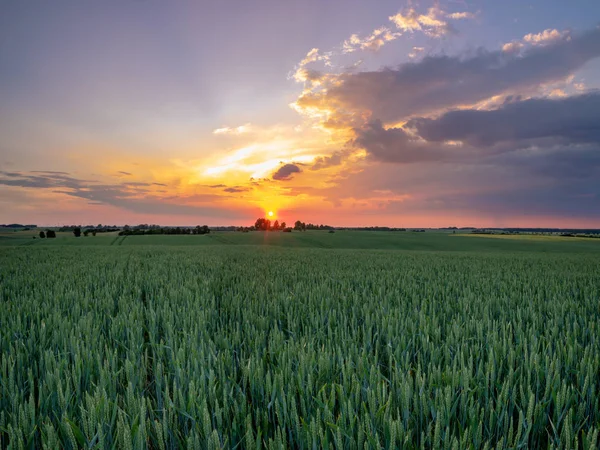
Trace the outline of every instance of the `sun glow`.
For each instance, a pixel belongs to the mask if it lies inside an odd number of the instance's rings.
[[[275,214],[271,211],[269,211],[268,214],[269,217],[273,217],[274,215]]]

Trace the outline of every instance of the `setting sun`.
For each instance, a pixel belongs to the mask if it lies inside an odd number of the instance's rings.
[[[271,211],[269,211],[268,214],[269,217],[273,217],[274,215],[275,214]]]

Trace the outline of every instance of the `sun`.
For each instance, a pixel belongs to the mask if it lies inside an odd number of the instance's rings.
[[[274,215],[275,214],[271,211],[269,211],[268,214],[269,217],[273,217]]]

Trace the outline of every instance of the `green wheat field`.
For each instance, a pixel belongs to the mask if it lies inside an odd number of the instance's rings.
[[[600,421],[600,242],[575,239],[494,239],[438,233],[387,233],[383,232],[221,233],[200,236],[104,236],[75,238],[67,235],[43,240],[19,234],[0,236],[0,447],[19,449],[319,449],[459,449],[598,448]]]

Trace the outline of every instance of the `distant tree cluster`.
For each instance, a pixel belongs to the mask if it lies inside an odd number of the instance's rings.
[[[37,225],[33,224],[20,224],[15,223],[11,224],[0,224],[0,228],[5,228],[24,229],[28,229],[37,228]]]
[[[254,230],[269,231],[281,231],[287,228],[286,222],[280,222],[276,219],[273,223],[270,219],[264,218],[258,218],[254,225]]]
[[[127,227],[119,232],[119,236],[140,235],[202,235],[210,233],[210,229],[207,225],[199,226],[199,225],[194,228],[186,227],[155,227],[144,229],[137,227]]]
[[[582,230],[572,229],[574,230],[564,229],[551,229],[529,228],[497,228],[492,229],[472,229],[471,234],[484,235],[534,235],[549,236],[572,237],[576,237],[595,238],[600,239],[600,230],[590,229]]]
[[[39,237],[42,238],[56,238],[56,234],[54,230],[47,230],[44,232],[45,231],[40,231],[39,233]]]
[[[262,231],[275,231],[292,232],[292,230],[300,231],[313,230],[334,230],[334,227],[327,225],[320,225],[309,223],[307,224],[299,220],[295,221],[293,228],[287,226],[286,222],[279,222],[278,220],[272,221],[267,218],[257,218],[253,227],[240,227],[236,230],[244,232],[255,230]]]
[[[294,229],[299,231],[314,230],[334,230],[334,227],[328,225],[320,224],[315,224],[309,223],[307,224],[298,220],[298,221],[295,222]]]
[[[72,232],[77,237],[81,236],[82,233],[85,237],[91,233],[95,236],[97,232],[98,233],[118,232],[122,229],[114,225],[106,225],[98,224],[97,226],[91,225],[68,225],[60,227],[59,230],[61,232]]]
[[[388,231],[390,232],[395,231],[399,231],[403,232],[406,231],[406,228],[401,228],[382,226],[373,226],[369,227],[340,227],[336,228],[339,230],[356,231]]]

